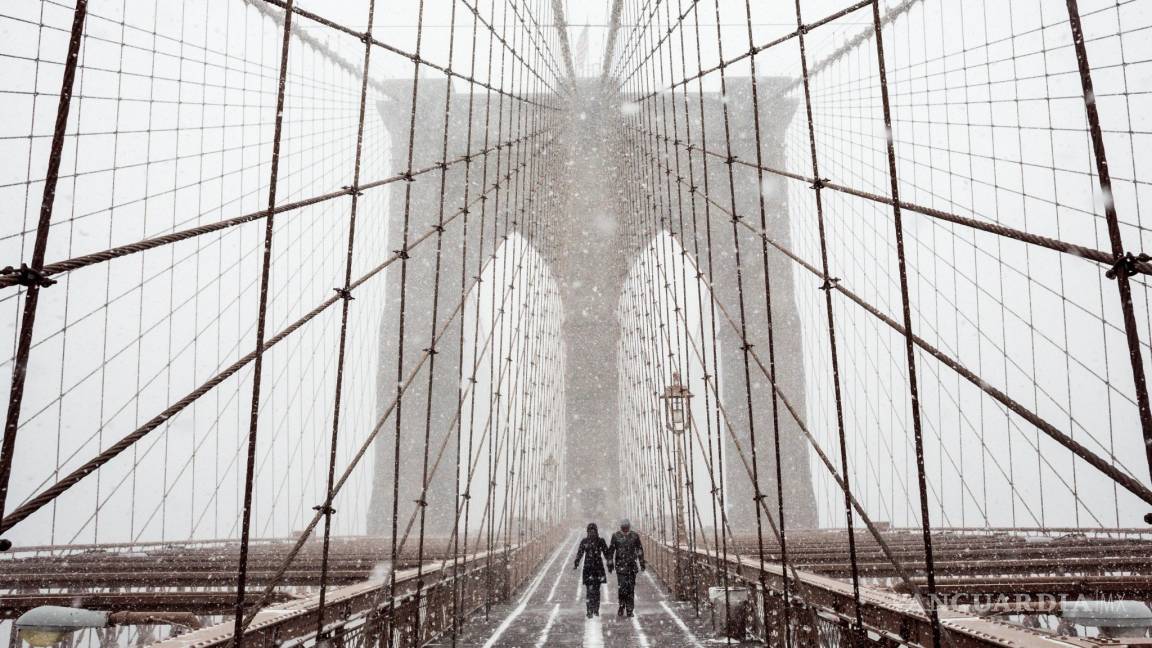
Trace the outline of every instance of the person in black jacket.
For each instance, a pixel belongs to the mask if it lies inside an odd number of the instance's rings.
[[[583,557],[584,561],[582,580],[586,588],[586,615],[589,619],[594,615],[599,616],[600,596],[601,585],[607,581],[604,562],[602,556],[607,555],[608,548],[604,540],[599,536],[596,524],[591,523],[587,525],[587,536],[580,541],[573,570],[578,568]]]
[[[630,529],[630,521],[624,518],[620,523],[620,530],[614,533],[607,551],[609,573],[615,568],[617,574],[619,607],[617,615],[633,617],[635,604],[634,594],[637,572],[646,570],[646,566],[643,549],[639,535]]]

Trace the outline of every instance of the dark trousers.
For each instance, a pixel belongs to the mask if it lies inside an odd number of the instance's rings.
[[[600,581],[592,582],[586,580],[586,611],[589,613],[598,614],[600,605],[601,589],[601,585]]]
[[[619,604],[628,612],[634,611],[635,603],[634,593],[637,574],[634,572],[629,572],[617,571],[618,595]]]

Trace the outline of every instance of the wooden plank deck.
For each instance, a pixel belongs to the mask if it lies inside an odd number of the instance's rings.
[[[486,617],[482,611],[471,620],[455,643],[458,648],[543,648],[547,647],[628,648],[703,648],[707,646],[724,646],[728,641],[713,636],[708,608],[702,607],[698,618],[691,602],[674,601],[669,593],[650,571],[641,574],[637,580],[635,617],[616,617],[617,603],[615,575],[610,575],[601,597],[601,616],[586,620],[583,588],[580,582],[580,572],[571,569],[579,534],[573,534],[545,563],[540,573],[525,586],[510,602],[493,607]],[[431,646],[447,648],[453,645],[451,638],[447,637]]]

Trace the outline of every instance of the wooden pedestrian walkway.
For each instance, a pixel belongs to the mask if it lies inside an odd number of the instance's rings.
[[[726,640],[713,638],[708,610],[702,607],[698,618],[692,603],[673,600],[669,592],[648,570],[637,579],[635,617],[616,617],[617,604],[615,574],[610,576],[602,594],[601,617],[585,618],[584,594],[579,572],[571,568],[580,534],[574,534],[546,559],[539,573],[508,603],[492,607],[486,618],[482,611],[473,618],[455,644],[460,648],[543,648],[547,647],[628,648],[700,648],[726,645]],[[452,645],[451,638],[445,638],[432,646],[447,647]]]

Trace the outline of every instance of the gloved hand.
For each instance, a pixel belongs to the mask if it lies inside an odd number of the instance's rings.
[[[640,564],[640,568],[642,572],[646,571],[646,563],[642,562]]]
[[[573,565],[573,571],[577,570],[579,566],[579,563],[577,563]]]

